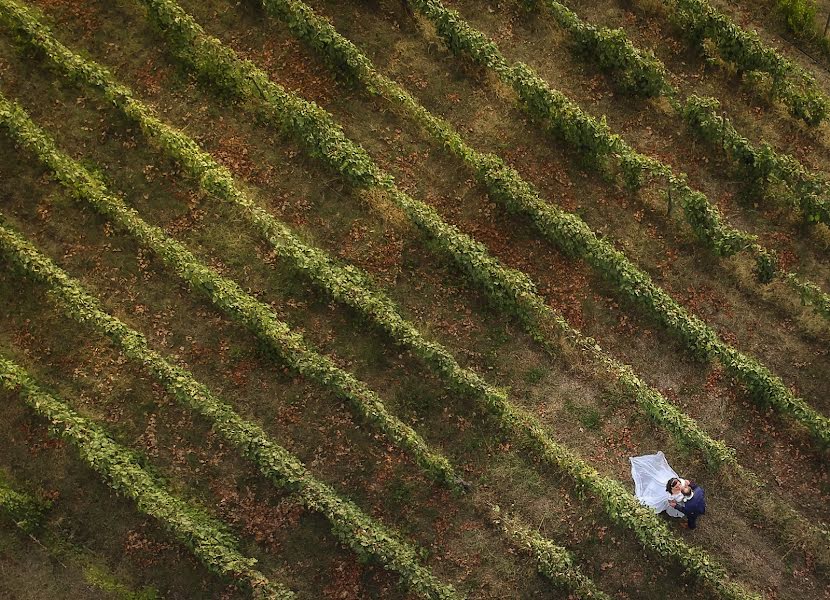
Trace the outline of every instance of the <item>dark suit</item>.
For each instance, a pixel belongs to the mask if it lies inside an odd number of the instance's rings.
[[[703,488],[693,483],[689,485],[693,492],[693,497],[681,504],[678,503],[675,508],[686,515],[688,521],[688,525],[690,529],[696,528],[696,523],[698,516],[705,514],[705,493]]]

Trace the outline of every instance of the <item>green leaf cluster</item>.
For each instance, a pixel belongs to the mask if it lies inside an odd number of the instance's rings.
[[[33,497],[26,493],[13,488],[1,471],[0,474],[0,513],[4,513],[9,518],[19,527],[27,532],[32,532],[39,528],[43,522],[46,513],[50,505]]]
[[[737,166],[741,174],[757,185],[765,186],[772,182],[783,182],[792,192],[793,207],[807,223],[824,223],[830,225],[830,182],[810,172],[794,157],[776,152],[768,143],[762,143],[758,148],[738,132],[729,120],[722,115],[720,103],[715,98],[690,95],[682,105],[681,114],[685,122],[701,139],[721,149]]]
[[[592,58],[597,64],[599,68],[614,75],[614,83],[627,93],[647,98],[663,95],[670,86],[667,80],[667,72],[662,62],[650,51],[643,51],[634,46],[627,36],[624,30],[617,28],[597,27],[580,19],[576,13],[557,0],[524,0],[532,9],[542,3],[548,8],[559,25],[570,34],[572,40],[578,51]]]
[[[531,529],[514,517],[502,511],[497,505],[492,508],[494,522],[507,534],[516,546],[531,553],[536,561],[539,572],[561,588],[584,600],[610,600],[609,596],[597,588],[593,581],[587,577],[576,567],[573,555],[566,549],[558,545]]]
[[[784,18],[785,26],[800,40],[808,43],[819,50],[826,58],[830,55],[830,39],[825,35],[825,31],[816,20],[818,12],[818,0],[770,0],[767,4],[772,4],[777,12]]]
[[[803,37],[808,37],[815,34],[816,26],[817,4],[816,0],[775,0],[776,8],[785,16],[787,24],[791,31],[798,34]]]

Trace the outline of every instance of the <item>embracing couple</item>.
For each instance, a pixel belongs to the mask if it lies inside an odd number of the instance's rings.
[[[668,501],[669,507],[665,510],[670,516],[679,518],[685,516],[687,519],[689,529],[695,529],[698,516],[705,514],[705,493],[703,489],[695,483],[688,480],[676,477],[672,477],[666,484],[666,491],[670,496]]]
[[[653,509],[656,514],[665,511],[670,517],[681,518],[685,517],[688,522],[681,525],[695,530],[699,516],[705,514],[706,507],[704,489],[695,483],[679,476],[669,465],[663,452],[659,451],[655,454],[635,457],[631,457],[632,476],[635,482],[635,494],[641,503]]]

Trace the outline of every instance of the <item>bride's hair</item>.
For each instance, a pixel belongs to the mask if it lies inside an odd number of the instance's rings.
[[[666,485],[666,491],[670,493],[675,483],[682,481],[678,478],[674,477],[670,479],[669,480]]]

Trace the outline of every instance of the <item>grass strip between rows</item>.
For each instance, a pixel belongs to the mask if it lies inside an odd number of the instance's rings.
[[[478,243],[443,221],[433,209],[398,190],[391,176],[381,171],[361,148],[348,139],[324,110],[287,92],[251,63],[239,59],[233,51],[205,33],[203,29],[172,0],[141,0],[183,61],[196,70],[204,78],[236,96],[249,99],[262,98],[262,111],[294,138],[302,142],[307,151],[338,171],[357,187],[384,189],[399,208],[444,251],[448,251],[462,269],[483,285],[496,303],[520,308],[519,312],[534,322],[541,313],[550,314],[525,275],[505,268]],[[727,580],[725,572],[704,552],[678,541],[652,511],[641,505],[619,482],[602,476],[579,457],[553,440],[534,416],[505,401],[493,409],[505,427],[523,435],[542,460],[569,475],[580,490],[594,494],[613,521],[632,530],[644,546],[662,556],[675,560],[693,576],[706,583],[721,596],[733,598],[756,597],[740,585]]]
[[[332,488],[315,478],[296,457],[274,442],[260,426],[243,418],[229,405],[219,399],[187,370],[174,364],[150,347],[145,337],[102,309],[99,301],[24,238],[5,225],[0,224],[0,252],[27,277],[46,286],[52,299],[73,319],[82,324],[87,324],[110,340],[128,357],[141,364],[177,400],[206,419],[219,434],[255,465],[262,475],[279,488],[294,494],[308,510],[319,513],[328,520],[336,537],[362,558],[376,560],[387,568],[398,573],[413,590],[423,597],[433,599],[453,599],[459,597],[451,587],[442,583],[419,563],[417,550],[359,509],[354,503],[338,495]]]
[[[0,355],[0,381],[7,390],[18,392],[29,408],[49,422],[51,429],[74,446],[85,463],[103,478],[112,489],[134,501],[139,511],[154,518],[198,557],[209,570],[249,586],[255,598],[282,600],[295,598],[294,593],[280,583],[270,581],[255,568],[256,559],[243,556],[237,548],[238,542],[225,526],[202,509],[174,495],[142,467],[138,456],[131,450],[116,443],[102,427],[93,421],[80,415],[59,399],[43,391],[22,367]],[[0,222],[0,243],[5,247],[8,235],[14,235]]]

